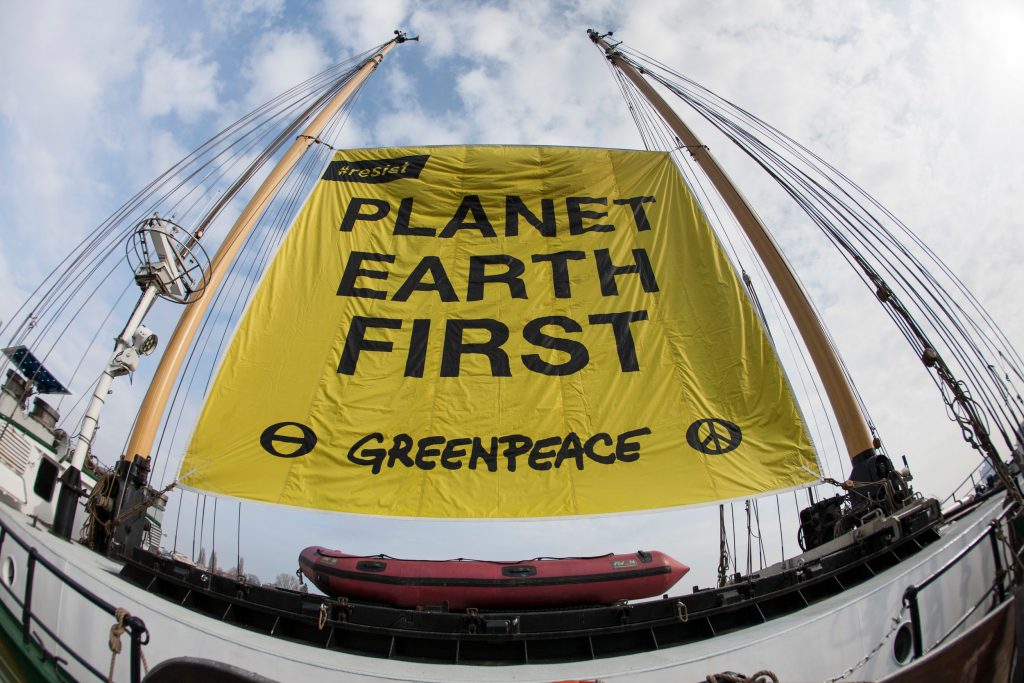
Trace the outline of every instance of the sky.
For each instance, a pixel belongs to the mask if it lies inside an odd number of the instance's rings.
[[[216,131],[271,96],[336,62],[387,40],[398,27],[421,39],[397,47],[374,76],[334,146],[475,143],[525,143],[640,148],[641,142],[606,67],[584,32],[591,27],[607,31],[758,115],[818,152],[882,201],[957,271],[1018,347],[1024,340],[1018,304],[1024,280],[1017,200],[1024,190],[1019,113],[1024,107],[1024,8],[1011,2],[707,2],[703,1],[471,2],[286,2],[282,0],[196,1],[190,2],[2,3],[0,11],[0,217],[0,321],[7,322],[35,284],[79,241],[135,191]],[[241,550],[249,569],[267,577],[292,569],[299,548],[316,544],[409,557],[526,557],[661,548],[687,563],[693,555],[705,558],[684,583],[710,583],[717,559],[717,513],[685,511],[566,522],[454,523],[367,519],[246,504],[241,514]],[[943,497],[978,463],[938,403],[935,391],[885,316],[808,227],[725,141],[706,141],[763,216],[803,279],[839,347],[891,454],[908,456],[919,490]],[[144,385],[143,370],[133,384],[117,387],[100,435],[113,463]],[[234,555],[237,504],[221,504],[221,556]],[[190,511],[184,512],[177,544],[192,550]],[[170,334],[171,312],[158,312],[152,319],[157,333]],[[795,533],[785,530],[790,555]],[[93,354],[100,368],[106,348]]]

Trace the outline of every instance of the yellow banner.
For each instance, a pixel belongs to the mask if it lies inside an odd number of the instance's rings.
[[[812,482],[819,465],[773,350],[738,279],[667,153],[552,147],[456,146],[339,151],[317,184],[261,284],[222,363],[182,465],[182,484],[220,494],[326,510],[397,516],[502,518],[586,515],[680,506],[755,495]]]

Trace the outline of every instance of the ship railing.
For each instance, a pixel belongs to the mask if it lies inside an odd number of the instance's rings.
[[[939,646],[966,623],[986,602],[990,602],[989,611],[993,610],[1006,600],[1014,583],[1021,583],[1022,576],[1018,570],[1023,567],[1017,542],[1009,540],[1014,538],[1010,527],[1012,516],[1017,517],[1021,512],[1013,505],[1007,505],[999,515],[991,520],[986,529],[971,541],[941,567],[921,582],[909,586],[904,590],[903,603],[909,612],[913,651],[913,660],[922,657],[925,653],[922,631],[922,621],[919,603],[920,594],[963,560],[987,540],[993,557],[994,577],[991,584],[974,604],[935,642],[929,647],[929,651]]]
[[[27,554],[23,595],[19,597],[12,586],[2,580],[0,584],[20,609],[21,638],[25,647],[31,647],[35,638],[35,645],[43,649],[55,666],[67,662],[60,657],[46,651],[37,635],[33,633],[33,624],[42,630],[53,643],[85,669],[101,680],[110,680],[110,673],[101,671],[87,661],[33,612],[33,590],[39,569],[45,570],[61,584],[69,588],[97,608],[113,617],[118,625],[122,625],[130,640],[129,662],[131,683],[140,683],[142,676],[141,664],[143,660],[142,647],[149,642],[149,635],[143,620],[135,616],[120,614],[117,608],[76,581],[38,552],[36,548],[27,543],[0,520],[0,553],[9,541],[16,543]],[[0,601],[0,609],[11,612],[4,603]],[[10,614],[13,620],[20,620],[16,614]]]
[[[993,489],[997,486],[991,465],[986,460],[982,460],[951,492],[941,503],[941,508],[945,510],[952,505],[959,505],[974,498],[980,493],[985,493]]]

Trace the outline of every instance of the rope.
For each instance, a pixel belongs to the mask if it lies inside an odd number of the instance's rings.
[[[145,497],[141,502],[123,511],[116,517],[104,522],[99,516],[99,510],[103,509],[101,501],[109,496],[117,477],[114,472],[105,473],[93,488],[86,502],[87,517],[83,525],[80,542],[93,547],[96,527],[102,527],[108,536],[112,536],[114,528],[119,524],[136,513],[149,507],[163,495],[176,486],[177,482],[173,482],[154,495]]]
[[[94,547],[96,525],[106,528],[106,524],[99,517],[98,512],[101,507],[100,500],[108,498],[112,490],[116,477],[113,472],[106,472],[93,487],[86,501],[85,508],[87,515],[83,525],[79,541],[90,547]]]
[[[152,496],[146,497],[139,503],[125,510],[112,522],[115,526],[138,512],[148,508],[164,494],[170,491],[179,483],[175,481],[169,484]]]
[[[725,672],[713,674],[709,674],[706,678],[706,683],[779,683],[778,677],[772,672],[768,670],[761,670],[748,677],[742,674],[731,672]]]
[[[318,630],[323,630],[327,622],[328,616],[328,609],[326,603],[321,603],[319,613],[318,626]]]
[[[108,682],[113,683],[114,670],[116,658],[121,652],[122,648],[121,637],[126,630],[124,620],[132,615],[126,609],[118,607],[115,611],[116,622],[111,626],[108,637],[108,646],[112,653],[108,675]],[[139,653],[145,671],[148,675],[149,668],[144,653],[140,648]]]
[[[301,134],[296,137],[296,139],[307,139],[311,141],[311,143],[318,144],[325,146],[333,151],[337,151],[336,148],[327,143],[318,137],[305,134]]]

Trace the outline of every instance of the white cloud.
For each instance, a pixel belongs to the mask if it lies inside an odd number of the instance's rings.
[[[275,31],[265,33],[252,45],[242,73],[252,83],[246,99],[252,106],[261,104],[326,68],[329,62],[320,39],[305,31]]]
[[[0,58],[7,66],[0,75],[0,111],[23,126],[32,122],[41,126],[68,119],[68,111],[88,113],[109,96],[108,85],[132,71],[135,59],[149,34],[131,2],[112,2],[105,5],[101,21],[97,21],[96,8],[52,3],[38,3],[30,5],[5,5],[2,12],[3,20],[0,24]]]
[[[4,292],[4,296],[0,298],[0,327],[11,322],[14,313],[31,291],[30,281],[22,281],[21,274],[16,272],[12,263],[7,260],[6,253],[11,253],[6,249],[0,249],[0,291]],[[5,242],[0,238],[0,246]]]
[[[176,164],[187,155],[188,151],[174,135],[167,131],[157,131],[148,138],[147,152],[149,167],[145,172],[146,177],[156,177]]]
[[[420,108],[416,106],[386,114],[375,122],[375,139],[382,145],[408,145],[412,146],[460,144],[466,141],[460,121],[445,117],[438,118],[425,116]]]
[[[403,23],[407,17],[408,0],[380,0],[373,2],[350,2],[346,0],[323,0],[319,10],[322,25],[332,35],[347,54],[355,54],[392,39],[394,30],[409,29]],[[411,30],[410,36],[416,32]]]
[[[4,249],[9,253],[20,251],[7,240],[31,240],[39,252],[31,257],[15,259],[21,272],[30,277],[34,268],[44,273],[48,266],[37,262],[38,254],[64,251],[101,218],[97,205],[105,190],[105,179],[94,161],[124,132],[120,124],[132,108],[125,85],[134,72],[134,66],[150,32],[131,2],[112,2],[104,6],[101,22],[94,7],[53,3],[5,4],[0,7],[0,62],[9,66],[0,71],[0,133],[4,153],[0,156],[0,206],[7,226],[0,234]]]
[[[285,0],[203,0],[202,4],[209,27],[214,31],[220,33],[226,33],[237,29],[247,21],[262,19],[267,25],[280,17],[285,8]]]
[[[425,104],[420,114],[455,124],[465,142],[607,145],[612,146],[635,145],[636,133],[624,126],[622,103],[607,94],[614,85],[600,58],[587,39],[579,17],[567,16],[559,6],[539,3],[511,6],[435,3],[418,6],[409,22],[423,38],[420,46],[403,49],[402,58],[421,60],[435,68],[445,60],[456,59],[455,63],[445,67],[454,73],[430,73],[430,79],[455,79],[451,91],[431,93],[438,102]]]
[[[174,112],[183,122],[191,122],[204,112],[216,110],[218,103],[217,64],[204,60],[201,55],[192,55],[185,57],[174,56],[164,49],[157,48],[148,52],[143,67],[139,109],[142,116],[153,117]]]

